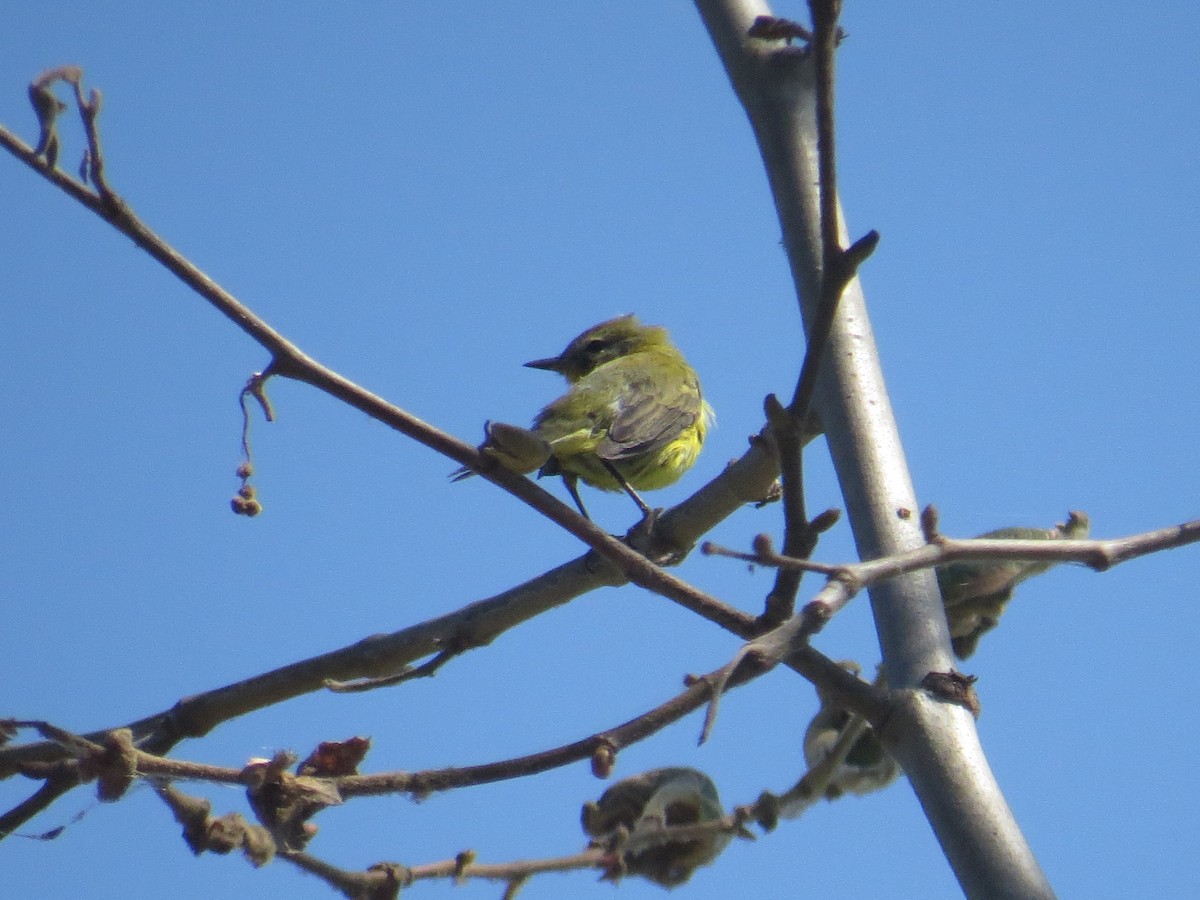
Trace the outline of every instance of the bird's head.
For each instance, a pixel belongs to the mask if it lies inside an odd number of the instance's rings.
[[[575,338],[559,356],[527,362],[527,367],[558,372],[573,383],[603,364],[627,355],[656,347],[671,347],[666,329],[658,326],[643,325],[631,314],[606,321],[592,327]]]

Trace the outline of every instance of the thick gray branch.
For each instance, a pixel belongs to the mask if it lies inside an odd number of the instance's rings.
[[[1046,897],[1054,895],[1006,804],[980,746],[971,715],[966,710],[934,700],[917,686],[928,672],[952,669],[952,657],[938,589],[932,571],[911,572],[871,588],[870,594],[888,679],[900,698],[883,734],[910,780],[965,892],[972,897]],[[746,37],[755,16],[771,14],[764,3],[747,0],[695,0],[752,126],[765,164],[806,325],[820,292],[821,264],[814,69],[807,49]],[[915,512],[918,507],[881,371],[860,285],[855,279],[843,295],[817,389],[816,406],[823,422],[860,556],[869,559],[913,549],[924,543]]]

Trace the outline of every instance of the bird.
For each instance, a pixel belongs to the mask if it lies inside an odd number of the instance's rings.
[[[830,775],[824,795],[829,800],[837,799],[848,792],[862,795],[881,789],[895,780],[900,770],[898,763],[885,749],[875,731],[868,724],[841,761]],[[810,770],[824,762],[831,754],[841,735],[850,723],[853,715],[818,688],[819,708],[807,728],[803,739],[803,749],[806,762]],[[853,660],[844,660],[838,664],[856,676],[861,673],[861,667]]]
[[[576,486],[579,480],[597,489],[614,492],[625,490],[646,517],[652,513],[637,490],[654,490],[673,484],[695,463],[715,415],[703,396],[698,376],[663,327],[641,324],[634,315],[625,315],[599,323],[575,337],[559,355],[525,363],[527,367],[560,373],[569,384],[567,392],[543,408],[535,417],[530,428],[489,421],[479,451],[509,469],[524,475],[536,471],[539,477],[559,475],[582,515],[588,515]],[[476,473],[466,466],[451,474],[455,482]]]
[[[623,838],[642,831],[719,820],[724,814],[716,786],[706,774],[690,767],[665,767],[647,771],[621,780],[607,789],[598,800],[585,803],[581,812],[581,824],[595,846],[608,846],[619,851]],[[668,888],[685,883],[697,868],[715,860],[730,842],[732,834],[727,831],[716,830],[698,839],[659,842],[644,849],[624,853],[620,865],[604,877],[615,880],[625,874],[639,875]]]
[[[1017,585],[1024,580],[1049,570],[1055,563],[1030,560],[977,560],[953,562],[937,567],[936,572],[950,631],[952,648],[958,659],[967,659],[974,653],[982,635],[996,626]],[[1082,539],[1089,537],[1090,520],[1084,512],[1070,511],[1066,522],[1049,529],[1022,527],[1001,528],[978,535],[982,539],[1010,539],[1033,540]]]

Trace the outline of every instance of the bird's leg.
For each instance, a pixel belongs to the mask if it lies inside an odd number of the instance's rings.
[[[612,476],[638,506],[645,518],[651,516],[651,508],[647,505],[610,460],[602,459],[601,461]]]
[[[578,476],[571,473],[562,472],[562,479],[566,488],[579,510],[582,516],[590,521],[590,517],[583,503],[577,488]]]

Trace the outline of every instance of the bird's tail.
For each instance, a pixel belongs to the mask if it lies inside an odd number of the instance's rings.
[[[481,454],[494,460],[505,468],[520,474],[527,474],[541,468],[552,457],[552,450],[549,443],[533,431],[519,426],[489,421],[485,425],[485,440],[478,448]],[[450,474],[450,480],[456,483],[478,473],[470,467],[461,467]]]

